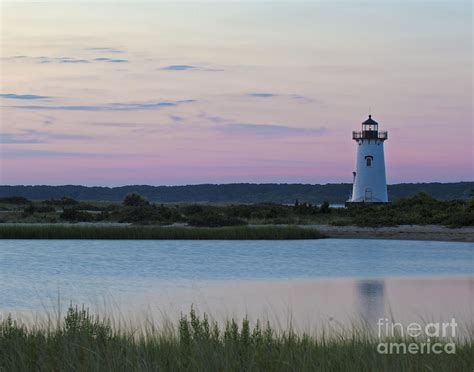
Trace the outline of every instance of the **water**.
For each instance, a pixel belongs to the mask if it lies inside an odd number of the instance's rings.
[[[472,320],[474,277],[474,245],[467,243],[383,240],[353,240],[326,239],[293,241],[166,241],[0,240],[0,311],[42,310],[51,306],[60,297],[62,302],[86,303],[93,306],[105,302],[132,311],[154,308],[173,312],[186,311],[193,302],[202,309],[226,316],[237,316],[250,313],[260,316],[286,317],[290,314],[302,324],[327,319],[344,320],[359,315],[368,318],[395,312],[400,318],[407,319],[417,316],[449,317],[455,314],[466,321]]]

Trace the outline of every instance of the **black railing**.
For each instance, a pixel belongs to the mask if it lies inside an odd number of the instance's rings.
[[[387,140],[388,138],[388,132],[386,131],[353,131],[352,136],[353,140],[364,139],[372,139]]]

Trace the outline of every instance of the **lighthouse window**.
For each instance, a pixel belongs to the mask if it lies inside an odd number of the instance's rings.
[[[368,167],[372,166],[373,158],[372,156],[366,156],[365,158],[366,162],[366,166]]]

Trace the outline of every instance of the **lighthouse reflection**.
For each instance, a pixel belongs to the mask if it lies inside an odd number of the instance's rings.
[[[384,280],[359,280],[355,283],[356,289],[356,307],[362,321],[368,326],[373,327],[376,323],[378,319],[384,317],[385,307],[384,301],[385,293],[385,285]]]

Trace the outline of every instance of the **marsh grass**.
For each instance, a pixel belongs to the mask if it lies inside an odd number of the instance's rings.
[[[210,228],[198,227],[178,227],[142,226],[67,225],[25,225],[0,225],[0,239],[120,239],[193,240],[278,240],[311,239],[323,238],[324,236],[316,230],[294,226],[239,226]]]
[[[377,353],[376,346],[379,341],[362,327],[330,336],[324,335],[317,337],[306,334],[299,334],[291,330],[277,331],[268,324],[251,323],[245,318],[239,323],[232,319],[221,325],[209,319],[205,313],[201,317],[193,308],[188,315],[182,315],[176,323],[163,326],[148,322],[144,328],[118,327],[107,317],[100,318],[89,313],[87,309],[71,306],[64,317],[27,325],[8,317],[0,321],[0,371],[7,371],[378,371],[469,371],[474,360],[474,349],[471,341],[466,339],[457,343],[456,354],[424,354],[384,355]],[[414,341],[398,339],[397,341]]]

